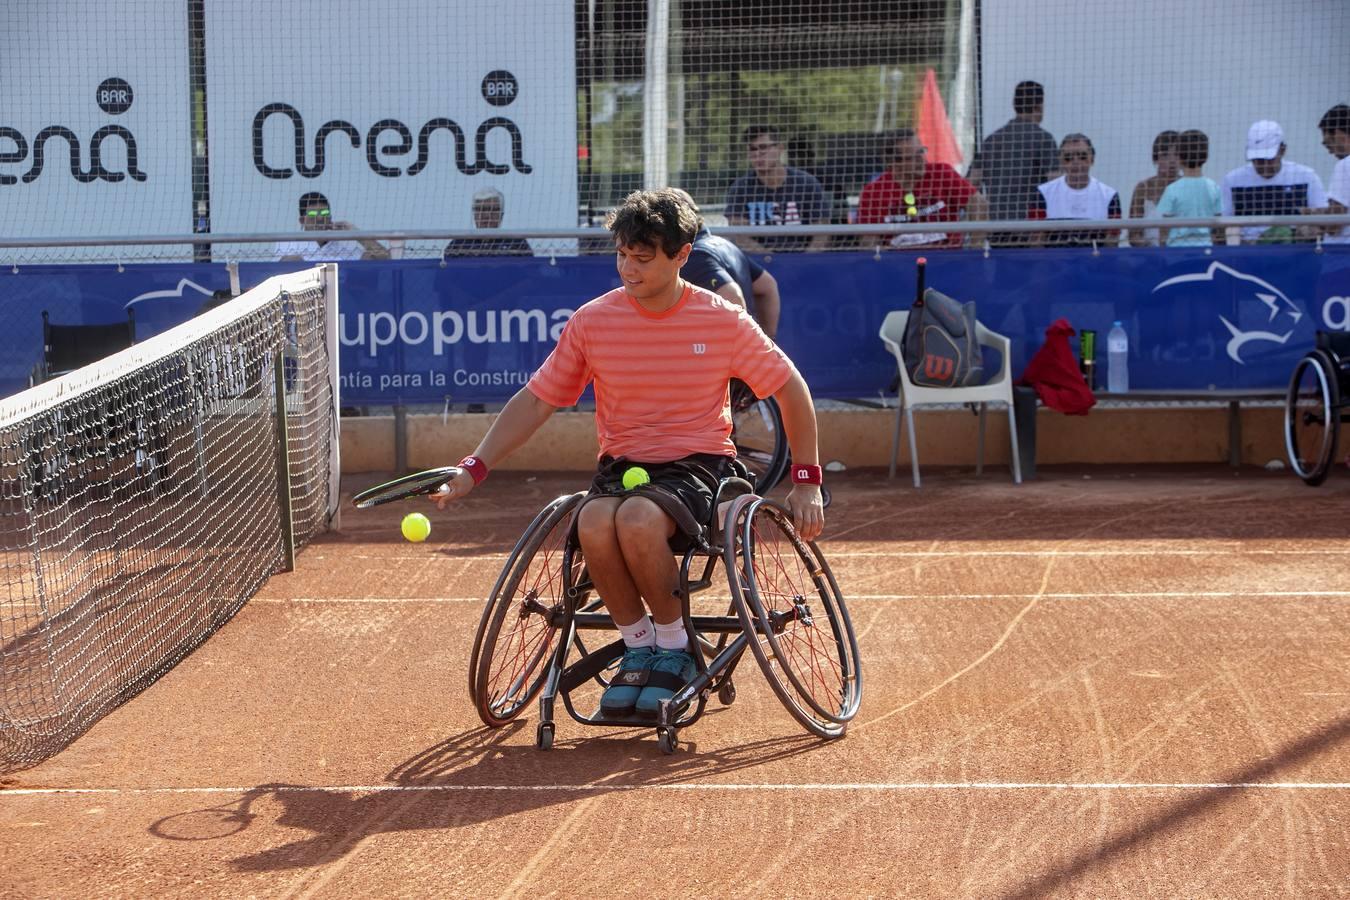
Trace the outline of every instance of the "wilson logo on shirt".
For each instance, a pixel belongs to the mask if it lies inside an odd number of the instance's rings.
[[[706,353],[707,345],[704,343],[693,343],[692,346],[693,353],[697,355],[702,355]]]

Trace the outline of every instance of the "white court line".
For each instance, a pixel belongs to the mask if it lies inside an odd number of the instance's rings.
[[[1196,591],[1033,593],[937,594],[844,594],[845,601],[988,600],[1024,600],[1036,597],[1051,600],[1131,599],[1302,598],[1337,598],[1350,597],[1350,590],[1310,590],[1306,591]],[[342,604],[406,604],[427,603],[432,604],[485,603],[484,597],[435,597],[389,598],[339,597],[325,598],[300,597],[290,598],[272,598],[254,597],[249,604],[327,603]],[[718,597],[709,595],[699,599],[718,601]]]
[[[116,788],[21,788],[0,790],[0,797],[66,795],[162,795],[187,794],[312,793],[562,792],[583,793],[606,793],[624,791],[698,792],[735,791],[809,792],[818,791],[854,792],[951,791],[1108,791],[1285,790],[1350,790],[1350,782],[1179,782],[1103,783],[1047,782],[899,782],[895,783],[805,783],[799,784],[765,783],[759,784],[703,783],[639,785],[613,784],[560,784],[526,785],[493,784],[473,785],[285,785],[279,786]]]
[[[1169,556],[1192,557],[1243,556],[1350,556],[1350,548],[1302,549],[1243,549],[1239,548],[1179,549],[1142,547],[1138,549],[1064,550],[985,550],[976,548],[957,550],[839,551],[831,549],[827,555],[830,560],[845,558],[883,558],[990,557],[1108,557]],[[353,554],[331,554],[346,560],[373,560],[385,563],[407,560],[430,562],[442,561],[464,563],[466,555],[476,561],[494,561],[507,559],[508,553],[477,554],[445,548],[447,553],[428,559],[427,554],[387,555]],[[305,556],[316,559],[328,558],[321,548],[311,547],[305,551]]]

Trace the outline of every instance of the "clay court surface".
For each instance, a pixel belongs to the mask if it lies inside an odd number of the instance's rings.
[[[844,739],[826,744],[798,729],[748,657],[738,671],[739,699],[682,732],[679,753],[663,757],[650,730],[591,729],[561,718],[554,751],[535,750],[533,706],[513,727],[482,728],[466,695],[466,662],[483,595],[535,509],[585,478],[500,472],[453,515],[433,513],[432,540],[412,546],[397,535],[402,506],[343,512],[342,533],[322,536],[189,659],[45,764],[5,776],[0,794],[0,896],[1091,896],[1338,896],[1350,889],[1350,474],[1309,490],[1289,474],[1215,468],[1047,471],[1020,488],[997,469],[982,478],[927,472],[922,492],[872,471],[836,475],[825,546],[860,634],[866,685],[861,711]]]

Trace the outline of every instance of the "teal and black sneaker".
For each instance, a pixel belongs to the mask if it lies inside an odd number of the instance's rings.
[[[600,704],[602,713],[608,717],[624,717],[633,715],[638,698],[647,679],[650,666],[656,652],[654,648],[647,647],[627,648],[623,656],[619,669],[602,695]]]
[[[686,651],[658,650],[652,658],[646,683],[636,701],[636,710],[639,715],[656,717],[661,702],[670,698],[681,688],[693,679],[697,670],[692,655]]]

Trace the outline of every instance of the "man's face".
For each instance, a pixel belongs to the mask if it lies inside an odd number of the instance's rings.
[[[332,225],[331,208],[326,204],[310,204],[304,208],[300,216],[300,223],[303,230],[331,230]]]
[[[892,176],[902,184],[911,185],[922,177],[925,170],[926,150],[916,137],[898,141],[894,146],[891,166]]]
[[[503,215],[502,203],[494,199],[488,200],[477,200],[473,202],[472,213],[475,227],[481,229],[495,229],[501,226]]]
[[[1275,157],[1268,159],[1257,159],[1251,160],[1254,169],[1259,176],[1266,179],[1272,178],[1279,173],[1281,166],[1281,161],[1285,151],[1284,145],[1282,143]]]
[[[1087,177],[1094,160],[1094,153],[1090,146],[1083,141],[1076,140],[1065,143],[1061,149],[1060,156],[1061,166],[1066,176],[1073,180],[1080,180]]]
[[[756,172],[764,172],[774,169],[781,161],[782,149],[775,136],[771,134],[760,134],[747,143],[747,153],[750,164]]]
[[[1156,164],[1158,174],[1170,178],[1177,176],[1180,170],[1180,162],[1178,150],[1173,146],[1160,152]]]
[[[1350,133],[1339,131],[1322,131],[1323,146],[1338,159],[1343,159],[1350,155]]]
[[[626,245],[620,244],[616,240],[616,267],[626,291],[636,299],[660,299],[669,295],[677,278],[681,267],[687,259],[692,249],[692,244],[685,244],[673,259],[660,248],[644,243]]]

